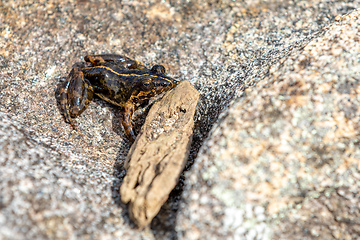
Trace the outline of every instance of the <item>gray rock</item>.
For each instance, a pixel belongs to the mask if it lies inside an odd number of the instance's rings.
[[[239,239],[359,239],[360,209],[359,199],[360,179],[360,150],[359,145],[360,127],[360,56],[360,11],[355,11],[348,15],[337,18],[337,22],[326,28],[322,36],[314,39],[302,50],[293,51],[289,57],[283,59],[270,68],[268,76],[261,80],[254,89],[247,89],[242,97],[237,99],[212,130],[209,137],[203,145],[192,169],[186,176],[186,186],[183,196],[184,201],[179,212],[177,229],[181,239],[218,239],[222,238]]]
[[[294,165],[283,167],[286,162],[279,162],[280,158],[264,156],[251,172],[252,158],[236,166],[202,157],[211,154],[205,147],[214,142],[214,149],[227,149],[240,148],[237,132],[241,126],[235,126],[243,117],[236,112],[245,101],[264,104],[256,101],[268,87],[275,90],[275,75],[296,66],[309,70],[308,62],[320,65],[327,59],[303,59],[302,65],[295,65],[304,47],[314,39],[321,39],[325,32],[323,28],[335,22],[335,17],[343,15],[359,7],[359,1],[295,1],[287,3],[276,1],[139,1],[38,1],[34,3],[18,0],[11,0],[0,3],[0,110],[1,114],[0,183],[0,239],[176,239],[188,234],[192,239],[201,238],[203,233],[230,237],[235,232],[247,237],[276,236],[320,236],[328,237],[329,232],[340,239],[359,232],[353,219],[358,208],[354,199],[356,181],[348,188],[350,179],[358,179],[352,164],[358,160],[355,141],[358,135],[318,144],[329,130],[306,129],[309,135],[294,135],[287,142],[299,145],[295,152],[308,152],[303,161],[287,160]],[[196,115],[193,143],[187,168],[191,170],[185,183],[183,176],[167,202],[149,228],[139,231],[130,221],[126,207],[120,202],[119,190],[124,174],[123,164],[130,147],[121,126],[121,110],[98,99],[94,100],[77,120],[80,131],[76,132],[64,121],[58,106],[58,87],[66,77],[72,65],[86,55],[95,53],[119,53],[138,60],[149,66],[164,63],[169,76],[188,81],[201,93]],[[276,188],[289,191],[291,198],[280,205],[278,216],[269,216],[269,206],[262,205],[267,199],[247,201],[249,188],[240,188],[244,183],[239,181],[235,193],[231,187],[234,179],[252,180],[248,184],[263,183],[266,176],[271,184],[289,176],[286,169],[304,170],[304,175],[297,175],[291,181],[300,180],[296,188],[286,182]],[[344,61],[344,69],[340,71],[329,62],[330,72],[316,68],[323,77],[350,75],[349,69],[359,62],[352,54],[354,49],[343,49],[343,43],[331,43],[323,46],[338,46],[323,56],[332,56]],[[336,108],[345,115],[339,120],[353,119],[337,129],[348,132],[344,126],[353,126],[356,135],[358,127],[356,101],[340,98]],[[250,126],[257,125],[261,115],[281,126],[288,126],[290,115],[282,120],[277,113],[293,113],[269,104],[265,111],[258,112]],[[257,128],[249,128],[249,132],[242,132],[242,137],[258,140],[259,133],[275,141],[282,132],[269,126],[269,121]],[[202,193],[216,183],[213,178],[229,166],[234,170],[246,165],[251,174],[237,173],[225,182],[220,179],[215,192]],[[331,94],[322,93],[323,100],[329,94],[329,108],[335,96],[351,95],[358,83],[340,80]],[[337,218],[307,218],[309,210],[317,214],[325,207],[319,201],[327,202],[326,208]],[[310,126],[307,118],[313,109],[295,116],[294,126]],[[147,108],[138,110],[133,119],[138,133],[147,112]],[[269,177],[268,167],[274,163],[279,175]],[[352,156],[345,167],[337,157],[346,155]],[[312,136],[316,137],[308,146],[319,146],[306,150],[304,141]],[[290,219],[287,224],[299,223],[289,231],[288,225],[275,225],[285,222],[284,218]],[[328,178],[318,178],[326,169],[330,169]],[[272,233],[265,219],[274,219]],[[251,149],[255,143],[246,141],[250,153],[260,148]],[[345,19],[341,27],[357,20]],[[318,193],[322,188],[325,192],[310,199],[311,194]],[[228,122],[231,114],[236,114],[232,125]],[[275,102],[282,94],[271,95]],[[314,228],[305,228],[312,219]],[[333,223],[337,225],[329,231],[326,227]],[[335,167],[345,172],[331,172]],[[194,177],[199,177],[199,183],[194,184]],[[211,128],[211,137],[204,143]],[[233,131],[224,127],[234,125]],[[228,134],[220,139],[219,133]],[[189,211],[200,205],[196,212]],[[299,70],[291,69],[295,73],[299,76]],[[290,150],[281,148],[283,154]],[[201,145],[203,149],[196,159]],[[244,218],[255,221],[244,222]],[[304,189],[299,196],[299,188]],[[289,94],[284,88],[285,97]],[[251,90],[243,95],[245,89]],[[193,173],[200,169],[199,175]],[[182,196],[183,185],[186,189]]]

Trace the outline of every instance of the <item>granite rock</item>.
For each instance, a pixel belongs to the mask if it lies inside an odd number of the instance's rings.
[[[272,66],[268,74],[252,89],[247,89],[241,97],[235,101],[227,111],[222,114],[219,121],[212,130],[209,137],[203,144],[193,167],[186,175],[186,184],[177,229],[182,239],[196,239],[200,236],[205,239],[356,239],[360,237],[360,207],[359,200],[360,178],[360,57],[360,11],[355,11],[348,15],[339,17],[336,22],[325,28],[323,35],[312,40],[303,49],[295,51]]]
[[[224,235],[242,231],[236,228],[246,216],[256,213],[256,222],[246,222],[245,237],[268,236],[269,225],[263,223],[264,219],[274,219],[272,232],[273,236],[318,236],[332,234],[340,239],[359,232],[353,219],[358,208],[353,202],[357,176],[353,166],[357,161],[355,140],[357,135],[349,135],[346,143],[341,133],[357,134],[356,100],[347,101],[344,96],[353,94],[356,80],[339,80],[340,85],[323,84],[323,93],[314,92],[316,96],[333,101],[334,96],[339,97],[337,108],[341,114],[320,131],[318,126],[303,136],[296,131],[287,142],[300,145],[294,153],[304,151],[305,143],[301,143],[312,136],[316,138],[304,158],[290,168],[283,162],[278,161],[289,149],[280,148],[279,158],[268,162],[260,160],[259,172],[251,171],[252,158],[248,160],[250,175],[237,173],[229,178],[225,186],[219,177],[217,192],[224,197],[202,194],[215,182],[210,179],[229,165],[206,157],[212,154],[207,147],[214,143],[214,149],[229,149],[226,144],[240,148],[236,133],[240,126],[228,131],[230,113],[235,114],[234,124],[243,117],[236,113],[246,101],[251,106],[251,98],[261,107],[262,102],[258,98],[268,87],[274,91],[271,99],[281,101],[276,96],[276,82],[271,79],[283,77],[282,86],[291,88],[286,80],[285,69],[296,66],[308,71],[310,67],[321,66],[326,59],[342,60],[344,68],[331,65],[330,72],[316,68],[320,76],[328,77],[349,75],[358,62],[353,48],[344,48],[343,43],[326,42],[323,36],[332,29],[343,26],[354,45],[359,40],[351,34],[358,31],[357,25],[346,30],[346,26],[358,20],[339,17],[359,7],[359,0],[337,1],[333,0],[301,1],[190,1],[95,1],[89,0],[41,1],[8,0],[0,3],[0,110],[1,114],[0,181],[0,239],[172,239],[181,238],[186,230],[191,238],[201,238],[204,232]],[[119,53],[143,62],[148,67],[158,64],[164,64],[169,76],[181,80],[188,80],[201,94],[195,117],[194,137],[185,174],[149,228],[138,230],[130,220],[126,206],[120,202],[119,189],[125,175],[124,162],[130,147],[121,125],[121,109],[96,98],[76,120],[80,131],[76,132],[64,121],[58,105],[58,87],[62,84],[74,63],[81,61],[86,54]],[[243,202],[251,191],[239,182],[235,192],[229,187],[234,179],[260,178],[251,180],[249,184],[263,181],[271,162],[282,178],[270,175],[269,182],[278,184],[276,189],[291,189],[291,197],[271,211],[258,200],[258,192],[249,201]],[[281,108],[268,104],[266,110],[254,115],[254,126],[263,112],[280,126],[310,126],[305,111],[294,117],[301,122],[288,123],[295,111],[294,106],[302,101],[303,107],[321,106],[310,103],[301,95],[294,98]],[[328,48],[323,55],[318,54],[295,65],[305,47],[321,39]],[[138,133],[149,108],[142,108],[136,112],[133,119]],[[299,174],[290,181],[300,180],[297,188],[286,183],[290,176],[286,169],[299,169]],[[307,213],[323,211],[327,208],[333,215],[325,215],[321,218],[309,219]],[[257,134],[262,133],[262,127],[249,128],[249,133],[242,133],[257,140]],[[348,169],[337,157],[348,153],[354,158],[347,161]],[[312,221],[319,223],[334,224],[335,228],[316,228]],[[194,184],[194,177],[202,176],[202,172],[209,173],[204,181]],[[285,224],[276,225],[275,220],[282,224],[286,217],[288,224],[299,223],[289,231]],[[308,80],[304,77],[303,93],[309,97]],[[276,141],[281,135],[276,131],[265,135]],[[243,154],[254,154],[255,149],[249,149],[255,144],[248,140],[249,148]],[[316,198],[309,198],[307,193],[318,193],[321,189],[325,190]],[[287,195],[275,195],[269,192],[269,201]],[[224,204],[224,200],[235,201],[233,209]],[[225,210],[228,214],[225,228],[221,221]],[[197,209],[201,214],[191,211],[194,203],[203,206]],[[320,178],[326,169],[330,169],[329,178]],[[291,69],[296,78],[302,74],[299,69]],[[271,131],[270,122],[265,121],[263,127]],[[314,227],[311,234],[305,226],[311,223]],[[336,128],[334,135],[320,135]],[[318,145],[321,136],[330,141]],[[219,132],[229,134],[223,138],[218,137]],[[275,113],[289,114],[283,119]],[[299,198],[299,187],[305,191]],[[319,181],[307,186],[311,179]],[[336,165],[341,172],[332,172]],[[288,89],[283,89],[285,96],[289,95]],[[329,216],[339,217],[329,222]],[[352,178],[354,187],[348,187]],[[245,166],[245,162],[239,162],[239,166]],[[317,114],[324,110],[316,109]],[[331,94],[325,92],[329,87]]]

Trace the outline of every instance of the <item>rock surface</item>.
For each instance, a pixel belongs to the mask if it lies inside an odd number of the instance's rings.
[[[283,59],[269,69],[269,75],[257,84],[256,89],[247,89],[241,98],[226,111],[211,132],[201,149],[192,170],[186,175],[187,182],[182,206],[179,216],[177,230],[182,233],[182,239],[224,239],[232,236],[236,239],[356,239],[360,237],[360,146],[360,11],[356,11],[343,17],[326,29],[324,35],[311,41],[301,53],[297,52]]]
[[[38,1],[9,0],[0,3],[0,110],[1,114],[0,165],[0,239],[165,239],[198,238],[236,235],[238,239],[250,239],[270,237],[291,239],[302,238],[334,239],[359,238],[358,221],[359,193],[355,190],[359,183],[358,149],[359,130],[358,74],[358,16],[359,0],[340,1],[330,0],[280,2],[276,1],[187,1],[92,1],[88,0]],[[149,228],[140,231],[131,223],[127,207],[120,202],[119,189],[125,175],[124,164],[130,146],[121,127],[121,110],[96,98],[81,116],[76,119],[81,133],[76,132],[64,121],[58,106],[58,88],[65,79],[72,65],[86,54],[119,53],[143,62],[148,68],[157,63],[165,65],[169,76],[181,80],[188,80],[201,94],[195,118],[194,134],[187,171]],[[135,113],[134,124],[138,133],[148,110],[141,109]],[[336,28],[344,34],[335,35]],[[245,150],[238,156],[239,149]]]
[[[129,203],[130,218],[141,228],[149,224],[159,211],[168,198],[170,193],[175,187],[188,159],[192,139],[194,123],[193,119],[199,96],[197,90],[187,81],[182,81],[176,88],[165,94],[165,96],[153,105],[148,114],[139,134],[131,147],[125,163],[126,174],[120,189],[121,201],[126,204]]]

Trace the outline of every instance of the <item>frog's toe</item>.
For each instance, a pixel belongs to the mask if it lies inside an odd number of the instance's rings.
[[[70,121],[69,123],[73,129],[74,130],[76,130],[77,132],[78,128],[77,123],[73,121]]]
[[[70,110],[70,116],[72,117],[76,117],[82,113],[83,109],[83,107],[77,106],[73,106]]]

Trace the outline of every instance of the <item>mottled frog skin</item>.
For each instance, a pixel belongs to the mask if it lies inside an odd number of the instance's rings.
[[[161,65],[154,65],[151,69],[147,69],[143,64],[122,55],[89,55],[84,57],[87,66],[83,67],[74,67],[71,71],[60,91],[60,104],[64,114],[65,120],[69,123],[76,129],[76,126],[72,119],[82,113],[90,103],[94,94],[107,101],[115,105],[123,107],[123,119],[122,124],[129,139],[133,142],[136,138],[131,121],[132,116],[134,111],[137,106],[146,100],[171,89],[177,85],[177,81],[165,75],[165,68]]]

